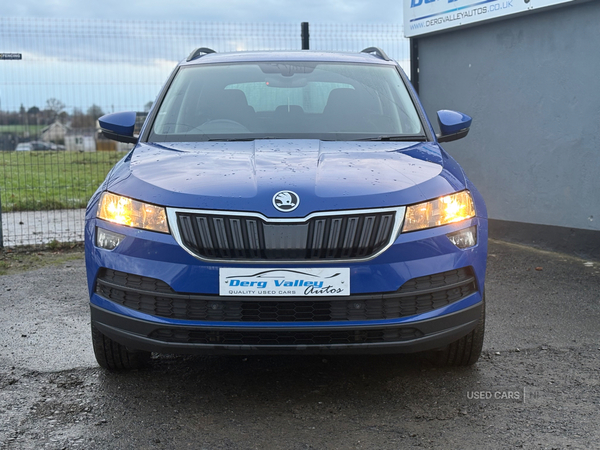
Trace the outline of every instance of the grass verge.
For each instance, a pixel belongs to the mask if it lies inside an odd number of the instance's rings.
[[[9,275],[32,270],[51,265],[60,265],[70,261],[83,259],[84,255],[84,247],[82,243],[72,244],[58,244],[54,242],[43,247],[37,246],[18,247],[7,249],[0,249],[0,275]]]
[[[2,212],[19,211],[85,208],[91,196],[102,182],[111,168],[124,156],[125,152],[86,152],[48,151],[34,151],[30,152],[0,152],[0,189]]]

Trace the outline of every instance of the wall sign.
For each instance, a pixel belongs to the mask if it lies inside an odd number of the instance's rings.
[[[404,0],[404,33],[406,37],[414,37],[434,32],[453,28],[484,21],[552,6],[559,4],[572,2],[578,0]]]
[[[18,53],[0,53],[0,60],[21,60],[22,58],[22,54]]]

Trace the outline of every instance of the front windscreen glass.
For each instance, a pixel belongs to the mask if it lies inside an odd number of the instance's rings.
[[[162,103],[152,126],[148,140],[152,142],[226,140],[276,138],[343,140],[375,139],[424,140],[425,137],[419,117],[403,82],[395,67],[377,65],[304,62],[266,62],[252,63],[202,65],[183,67],[175,77]]]

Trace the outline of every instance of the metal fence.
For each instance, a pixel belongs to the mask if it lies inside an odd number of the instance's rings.
[[[84,208],[88,200],[111,168],[130,148],[100,138],[96,120],[101,114],[123,110],[148,111],[156,95],[176,63],[198,46],[207,46],[219,51],[270,50],[301,49],[303,44],[301,23],[227,24],[223,23],[106,21],[26,18],[0,18],[0,47],[0,75],[0,215],[2,222],[0,246],[10,246],[82,240]],[[401,24],[310,24],[304,36],[312,50],[358,51],[371,46],[381,47],[409,73],[409,41],[404,38]]]

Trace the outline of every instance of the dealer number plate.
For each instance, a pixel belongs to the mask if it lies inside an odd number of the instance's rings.
[[[293,296],[311,297],[316,296],[350,296],[350,268],[312,268],[308,269],[262,268],[258,269],[250,268],[219,268],[219,295],[224,296],[274,296],[278,297]]]

